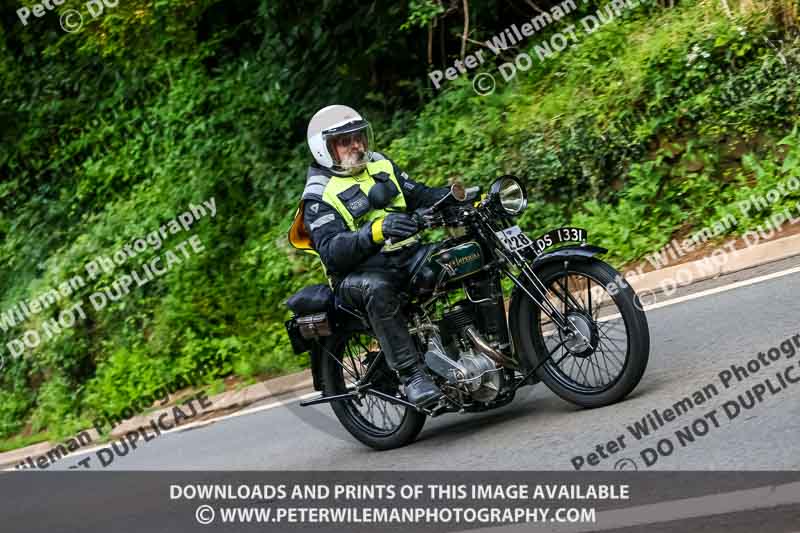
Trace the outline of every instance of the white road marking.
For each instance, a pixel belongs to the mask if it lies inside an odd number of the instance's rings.
[[[683,296],[676,298],[644,306],[645,311],[656,309],[699,298],[713,295],[762,282],[767,281],[800,272],[800,266],[789,269],[745,280]]]
[[[770,280],[791,274],[800,272],[800,266],[789,269],[737,282],[671,299],[644,306],[643,309],[645,312],[712,295]],[[598,317],[597,322],[604,322],[622,317],[620,313],[616,313]],[[546,336],[551,336],[556,332],[553,328],[542,333]]]

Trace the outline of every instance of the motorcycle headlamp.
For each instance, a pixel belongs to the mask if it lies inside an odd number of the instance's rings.
[[[527,206],[527,194],[524,187],[518,178],[510,175],[506,175],[496,180],[490,188],[489,195],[492,202],[503,211],[509,215],[516,216],[523,212]]]

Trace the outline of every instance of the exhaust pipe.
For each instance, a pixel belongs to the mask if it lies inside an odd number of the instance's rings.
[[[470,326],[465,329],[465,334],[473,344],[477,350],[487,356],[498,364],[502,366],[513,368],[517,366],[513,361],[491,346],[486,341],[473,326]]]

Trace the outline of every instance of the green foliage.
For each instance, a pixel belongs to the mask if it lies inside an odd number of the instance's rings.
[[[35,434],[49,428],[58,429],[51,437],[59,439],[69,436],[83,428],[86,420],[80,420],[76,415],[79,411],[79,402],[68,380],[61,376],[55,375],[45,382],[38,391],[37,398],[37,404],[30,417],[31,429]]]
[[[437,16],[442,14],[445,10],[443,5],[439,2],[435,2],[432,0],[409,0],[409,15],[406,22],[401,25],[401,29],[406,30],[413,28],[424,27],[431,23]]]
[[[118,413],[131,406],[134,400],[153,393],[174,380],[177,370],[169,359],[148,357],[140,351],[128,351],[124,349],[117,349],[104,361],[98,367],[95,375],[86,385],[83,397],[86,406],[95,413],[103,412],[113,414]]]
[[[14,388],[10,390],[0,390],[0,434],[5,435],[12,435],[22,430],[27,415],[34,402],[34,393],[22,385],[22,380],[16,380],[12,385]]]

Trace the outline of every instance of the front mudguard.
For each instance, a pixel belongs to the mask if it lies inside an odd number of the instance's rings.
[[[530,265],[535,273],[545,265],[557,262],[590,261],[595,256],[607,253],[608,249],[588,244],[568,245],[540,255],[535,258]],[[523,367],[528,371],[532,370],[530,363],[521,353],[517,353],[517,349],[520,345],[519,330],[520,311],[519,306],[521,301],[528,296],[518,285],[512,291],[509,306],[509,328],[514,346],[515,354]],[[531,383],[535,383],[539,381],[534,374]]]
[[[546,253],[542,254],[535,258],[530,267],[535,269],[545,264],[561,260],[587,260],[597,255],[601,255],[607,253],[607,249],[598,246],[587,244],[571,245],[564,246]]]

